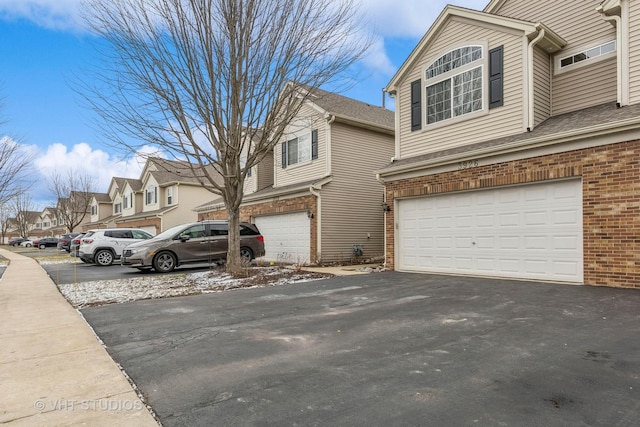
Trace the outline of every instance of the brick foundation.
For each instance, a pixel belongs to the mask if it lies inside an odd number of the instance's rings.
[[[584,284],[620,287],[640,287],[640,140],[521,160],[476,167],[464,170],[388,182],[386,186],[387,203],[392,206],[395,199],[424,195],[442,194],[452,192],[537,182],[564,178],[581,177],[583,185]],[[388,268],[394,268],[394,210],[388,213],[385,226],[387,235],[386,248]]]

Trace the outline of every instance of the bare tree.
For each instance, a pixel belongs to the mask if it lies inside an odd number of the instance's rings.
[[[0,134],[0,204],[8,203],[15,196],[23,192],[30,187],[32,183],[28,178],[28,172],[33,159],[33,155],[26,148],[15,139],[9,136]],[[0,126],[4,126],[7,122],[0,116]],[[0,99],[0,109],[4,100]]]
[[[9,202],[0,204],[0,243],[6,243],[6,239],[8,232],[12,227],[13,223],[10,220],[12,216],[12,210]]]
[[[29,193],[24,192],[17,195],[12,199],[13,205],[13,211],[15,220],[16,230],[21,237],[28,238],[31,231],[34,229],[39,216],[40,212],[34,210],[35,206],[33,201]]]
[[[100,113],[108,139],[124,145],[132,152],[138,152],[143,144],[153,144],[178,159],[185,160],[190,170],[209,191],[222,196],[229,216],[229,248],[227,260],[229,271],[237,272],[241,264],[239,245],[239,210],[243,197],[243,184],[249,170],[263,159],[281,139],[287,126],[316,88],[329,84],[336,86],[350,81],[344,78],[369,46],[369,38],[358,26],[361,21],[355,0],[116,0],[112,1],[88,0],[91,26],[105,42],[103,53],[106,68],[93,80],[97,85],[83,87],[85,99]]]
[[[49,190],[56,196],[56,216],[58,220],[58,225],[64,226],[69,232],[73,232],[85,219],[89,213],[91,202],[96,190],[95,180],[87,174],[69,170],[66,174],[53,173],[48,179]]]

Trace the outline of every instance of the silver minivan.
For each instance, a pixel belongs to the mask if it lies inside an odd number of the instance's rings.
[[[214,263],[226,260],[228,245],[228,221],[209,220],[175,226],[150,239],[126,246],[121,259],[121,264],[143,270],[153,269],[161,273],[169,272],[182,264],[200,262]],[[243,221],[240,225],[240,237],[241,255],[244,260],[249,261],[265,255],[264,239],[255,225]]]

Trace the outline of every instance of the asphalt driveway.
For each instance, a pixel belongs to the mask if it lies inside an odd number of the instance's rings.
[[[636,426],[640,408],[640,291],[630,290],[388,272],[361,276],[343,277],[278,287],[251,289],[187,297],[143,301],[83,309],[84,316],[142,392],[165,426],[258,425],[474,426],[499,425],[536,426]]]

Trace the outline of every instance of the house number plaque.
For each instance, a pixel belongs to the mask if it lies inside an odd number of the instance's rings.
[[[471,160],[467,161],[463,161],[458,163],[458,170],[463,170],[476,167],[479,165],[478,160]]]

